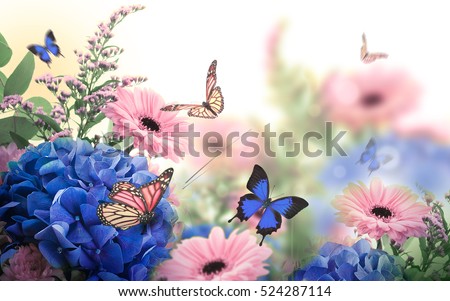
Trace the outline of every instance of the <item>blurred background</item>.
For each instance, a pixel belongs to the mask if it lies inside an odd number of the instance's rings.
[[[450,188],[450,162],[448,114],[450,110],[447,84],[450,61],[445,54],[450,52],[450,41],[447,37],[450,24],[445,3],[437,1],[432,5],[417,1],[274,1],[87,1],[22,0],[2,2],[0,29],[14,52],[11,63],[3,70],[7,75],[19,63],[31,43],[42,44],[46,30],[52,29],[65,58],[55,58],[50,69],[44,63],[36,61],[35,77],[48,73],[55,75],[76,75],[78,71],[74,49],[85,49],[86,40],[113,11],[125,4],[144,4],[146,9],[131,16],[116,28],[113,43],[126,49],[120,59],[117,74],[146,76],[149,80],[142,85],[154,89],[169,103],[199,103],[204,101],[206,72],[212,60],[217,59],[217,78],[225,99],[225,111],[215,120],[189,119],[202,134],[213,129],[225,136],[233,130],[242,134],[249,130],[261,133],[268,122],[277,133],[288,131],[294,133],[294,139],[282,146],[274,138],[272,148],[278,153],[274,159],[261,153],[255,158],[243,158],[238,154],[242,147],[239,141],[233,144],[233,157],[221,156],[212,162],[201,177],[183,190],[184,182],[210,158],[188,158],[180,163],[160,159],[152,160],[161,168],[175,166],[174,192],[180,201],[179,215],[185,229],[200,225],[221,225],[230,229],[238,228],[255,230],[258,219],[243,224],[226,222],[234,215],[240,195],[247,193],[245,186],[255,163],[263,166],[275,188],[271,195],[298,195],[308,200],[311,205],[291,221],[283,221],[283,228],[266,240],[277,251],[272,258],[281,269],[272,271],[269,277],[278,278],[308,259],[328,237],[335,236],[334,211],[329,202],[351,182],[358,181],[368,184],[373,177],[381,177],[386,184],[406,185],[420,195],[429,190],[440,200]],[[332,121],[334,134],[343,129],[348,132],[340,142],[348,156],[321,156],[312,159],[302,154],[287,159],[285,153],[310,130],[324,134],[326,121]],[[369,171],[368,165],[356,164],[371,137],[375,140],[381,168]],[[364,65],[360,59],[361,37],[366,32],[369,52],[388,52],[389,58]],[[33,82],[26,96],[42,96],[53,99],[46,88]],[[322,140],[311,145],[311,149],[324,148]],[[107,124],[95,130],[102,134],[109,128]],[[340,234],[352,236],[352,229],[343,229]],[[202,149],[201,139],[196,139],[196,148]],[[389,162],[382,162],[382,156],[389,156]],[[262,139],[255,139],[257,143],[263,148]]]

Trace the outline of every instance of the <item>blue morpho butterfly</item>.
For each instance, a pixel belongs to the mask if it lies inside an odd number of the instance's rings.
[[[241,222],[248,219],[261,209],[263,212],[261,218],[257,226],[257,233],[261,234],[263,237],[259,245],[261,246],[265,236],[277,231],[281,225],[281,215],[288,219],[290,219],[302,210],[308,206],[308,202],[302,198],[293,196],[290,196],[277,199],[273,201],[269,196],[269,182],[268,177],[263,168],[258,165],[255,165],[251,176],[247,184],[247,189],[253,192],[242,196],[240,198],[237,209],[237,214],[227,222],[231,222],[235,217],[239,218]]]
[[[61,55],[62,56],[64,57],[60,51],[60,50],[59,46],[55,43],[56,41],[55,37],[52,31],[48,30],[45,36],[45,46],[38,45],[36,44],[30,45],[27,47],[32,53],[36,55],[44,62],[50,67],[51,60],[50,53],[57,57]]]
[[[359,160],[356,163],[364,164],[368,162],[370,162],[368,168],[370,172],[369,175],[374,171],[378,170],[381,166],[382,164],[386,164],[387,163],[393,159],[392,156],[388,155],[377,155],[377,147],[374,139],[372,138],[371,138],[366,146],[364,151],[361,155]]]

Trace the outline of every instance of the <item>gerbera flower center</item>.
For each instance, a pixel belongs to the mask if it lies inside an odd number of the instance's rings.
[[[361,101],[363,106],[371,108],[372,107],[378,106],[383,100],[383,96],[378,93],[369,93],[363,97]]]
[[[141,125],[145,128],[150,131],[159,132],[160,130],[160,124],[152,118],[150,117],[144,117],[140,118]]]
[[[203,273],[209,275],[213,274],[217,274],[221,272],[226,266],[226,264],[221,260],[215,260],[217,261],[212,261],[204,265],[203,269],[202,270]]]
[[[379,218],[389,218],[393,216],[393,214],[391,210],[389,208],[380,206],[376,206],[372,208],[370,212],[374,215],[378,217]]]

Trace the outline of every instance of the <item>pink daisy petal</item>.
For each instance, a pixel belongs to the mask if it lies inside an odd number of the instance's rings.
[[[179,155],[176,150],[184,152],[188,144],[178,137],[178,142],[173,137],[174,134],[186,131],[188,125],[183,118],[177,117],[177,113],[169,112],[165,112],[160,110],[165,104],[161,96],[153,91],[148,89],[135,88],[133,92],[123,88],[117,88],[117,95],[118,101],[109,104],[103,110],[104,114],[113,121],[114,125],[113,129],[121,135],[130,135],[134,137],[134,147],[144,149],[152,156],[160,156],[179,162]]]
[[[385,234],[399,243],[403,243],[408,237],[424,237],[426,228],[423,218],[429,214],[430,208],[423,203],[417,203],[417,197],[411,191],[404,187],[394,185],[385,187],[380,179],[375,179],[371,181],[370,188],[361,183],[358,185],[350,183],[344,191],[344,195],[336,196],[332,203],[334,207],[340,211],[337,214],[340,220],[347,226],[352,227],[356,227],[359,234],[368,234],[371,238],[378,239]]]
[[[255,280],[259,277],[268,274],[267,265],[264,261],[268,259],[272,253],[271,249],[265,246],[259,247],[255,237],[251,236],[249,231],[245,231],[241,233],[234,231],[226,239],[223,229],[214,226],[208,238],[196,237],[184,240],[171,252],[172,259],[165,261],[157,270],[157,279],[178,280],[226,280],[230,281],[239,280]]]

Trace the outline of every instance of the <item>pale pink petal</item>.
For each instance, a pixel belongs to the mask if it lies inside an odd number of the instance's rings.
[[[385,187],[380,179],[374,179],[370,184],[370,189],[360,182],[359,185],[351,183],[344,190],[344,195],[338,195],[332,202],[333,206],[340,211],[337,213],[339,221],[350,227],[356,227],[359,234],[368,234],[371,238],[380,239],[385,233],[392,239],[400,243],[404,242],[409,237],[423,237],[425,234],[426,226],[423,220],[429,213],[430,209],[426,204],[417,202],[417,196],[413,194],[410,190],[404,187],[394,185]]]

